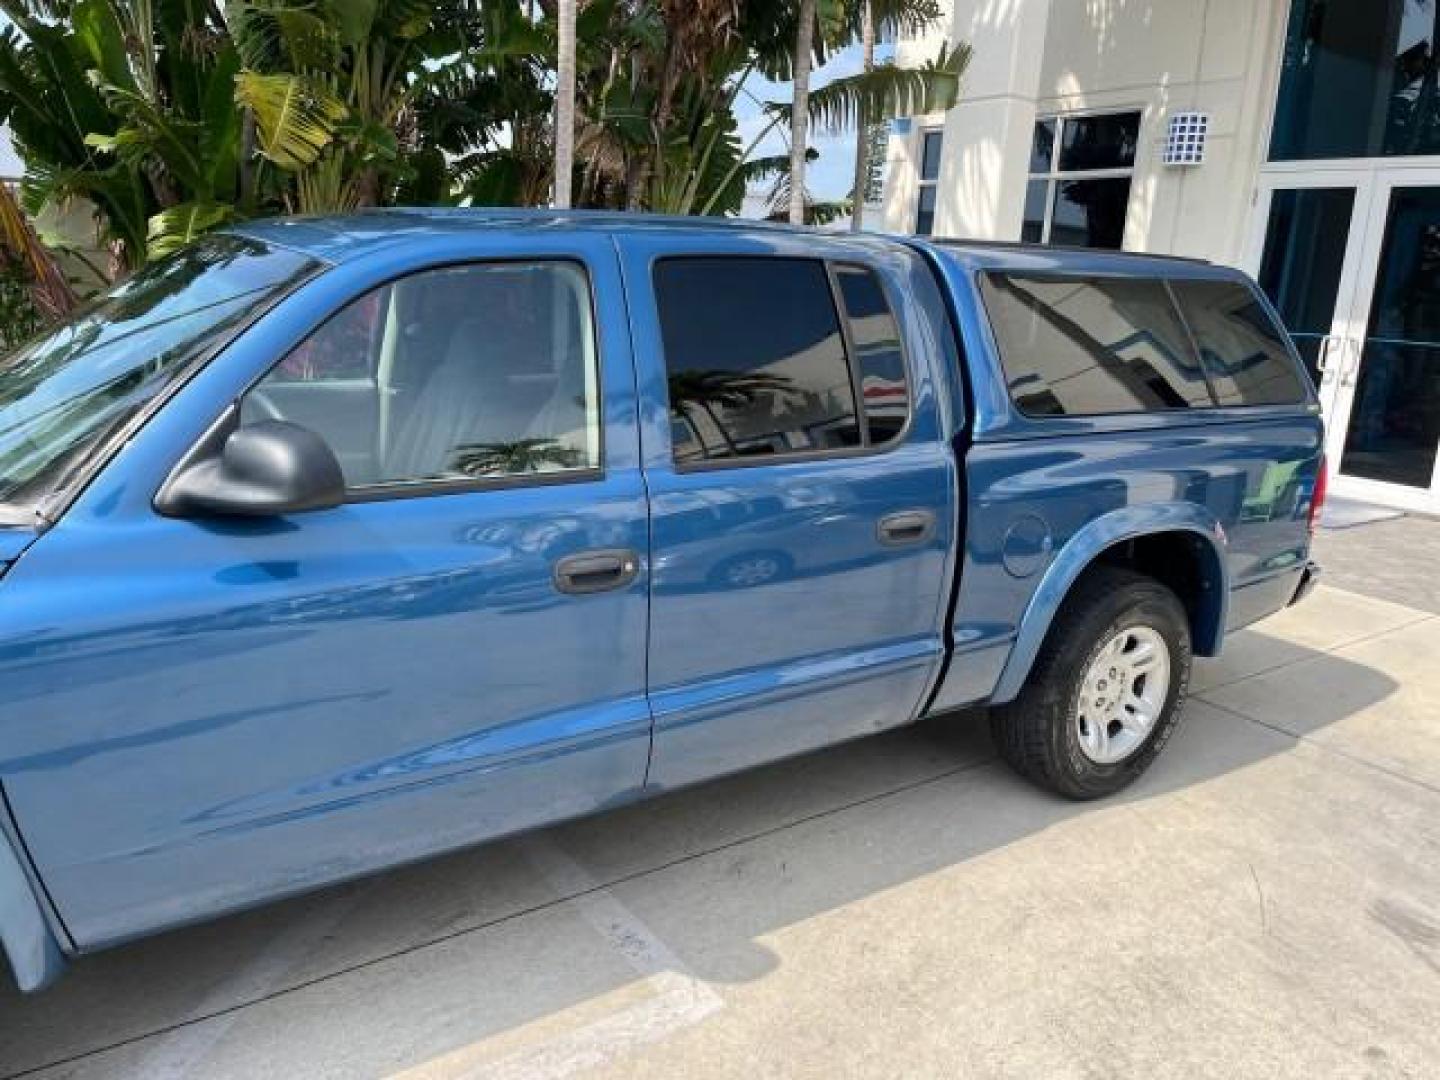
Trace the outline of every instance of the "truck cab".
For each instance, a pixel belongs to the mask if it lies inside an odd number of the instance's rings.
[[[1217,653],[1227,632],[1287,605],[1314,583],[1308,539],[1324,483],[1316,397],[1268,303],[1238,272],[1181,260],[815,233],[761,225],[581,213],[408,211],[242,225],[154,266],[0,366],[0,789],[0,935],[23,987],[43,986],[70,956],[942,713],[988,715],[999,753],[1040,786],[1075,799],[1116,792],[1153,762],[1182,715],[1191,656]]]

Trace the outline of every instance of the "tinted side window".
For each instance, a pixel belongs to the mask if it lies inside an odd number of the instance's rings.
[[[558,262],[478,264],[419,273],[355,299],[283,359],[244,397],[241,422],[281,419],[307,426],[325,439],[340,461],[349,488],[428,481],[473,480],[600,467],[600,409],[597,360],[586,276],[578,265]]]
[[[1265,311],[1249,288],[1237,282],[1173,281],[1172,286],[1184,316],[1194,336],[1220,406],[1293,404],[1305,400],[1305,389],[1286,344],[1283,332]]]
[[[819,451],[861,445],[853,386],[826,268],[822,262],[801,259],[708,257],[664,259],[655,266],[654,278],[667,370],[674,458],[679,463]]]
[[[371,378],[385,323],[385,316],[391,290],[387,287],[373,292],[351,304],[287,356],[271,375],[277,381],[315,382],[320,381]]]
[[[1164,284],[1156,280],[1035,275],[988,274],[983,281],[984,296],[1012,398],[1024,413],[1034,416],[1079,416],[1207,407],[1212,404],[1206,380]]]
[[[873,273],[860,267],[836,266],[835,271],[843,302],[857,370],[868,437],[872,445],[884,444],[898,436],[906,426],[910,408],[906,368],[899,328],[879,282]]]

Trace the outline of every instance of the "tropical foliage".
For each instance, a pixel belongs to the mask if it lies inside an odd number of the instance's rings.
[[[32,336],[46,323],[68,314],[76,306],[76,297],[50,252],[43,247],[7,185],[0,182],[0,345],[12,346]]]
[[[174,249],[197,233],[236,216],[240,147],[238,114],[234,104],[234,81],[240,67],[234,45],[211,5],[194,0],[116,3],[105,0],[49,0],[30,3],[0,2],[13,25],[0,33],[0,118],[9,122],[27,169],[22,195],[28,211],[82,197],[95,207],[101,242],[112,251],[114,273],[138,267],[152,252]]]
[[[0,0],[10,25],[0,32],[0,122],[8,123],[27,169],[20,198],[32,217],[51,207],[90,207],[110,277],[119,277],[225,223],[275,213],[320,213],[399,204],[541,205],[553,200],[586,207],[710,214],[737,213],[749,184],[764,181],[805,220],[824,221],[845,213],[850,202],[818,203],[805,191],[804,166],[813,157],[804,128],[854,132],[862,160],[878,122],[903,112],[941,110],[954,103],[969,50],[955,49],[914,70],[872,61],[874,37],[924,29],[940,15],[933,0],[357,0]],[[803,73],[856,40],[867,43],[866,70],[787,100],[765,104],[759,129],[742,140],[739,107],[755,74],[803,83]],[[759,156],[766,136],[795,128],[792,153]],[[874,170],[857,162],[857,185]]]

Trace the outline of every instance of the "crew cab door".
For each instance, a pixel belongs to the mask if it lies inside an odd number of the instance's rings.
[[[1,778],[28,848],[70,934],[85,948],[599,807],[641,788],[651,727],[645,692],[647,524],[638,453],[633,369],[615,249],[599,235],[483,240],[450,234],[326,272],[271,313],[200,373],[0,584],[0,667],[5,681]],[[349,492],[344,506],[274,518],[163,518],[150,502],[171,468],[236,397],[248,421],[289,419],[322,434],[344,464]]]
[[[935,295],[916,256],[878,244],[826,242],[824,258],[803,238],[717,238],[712,230],[701,239],[683,234],[629,236],[620,240],[641,380],[643,459],[650,496],[652,557],[649,686],[656,727],[650,782],[661,787],[683,783],[909,721],[932,683],[943,652],[942,626],[955,524],[954,465],[929,362],[938,345],[934,310],[921,311],[916,295]]]

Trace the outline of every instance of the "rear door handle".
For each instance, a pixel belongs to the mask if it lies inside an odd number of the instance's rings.
[[[935,514],[928,510],[906,510],[887,515],[880,520],[877,526],[877,532],[880,542],[887,546],[898,546],[923,543],[933,535],[935,523]]]
[[[639,555],[631,549],[604,549],[583,552],[560,559],[554,566],[553,576],[555,587],[561,592],[573,595],[582,595],[622,588],[633,582],[639,573]]]

